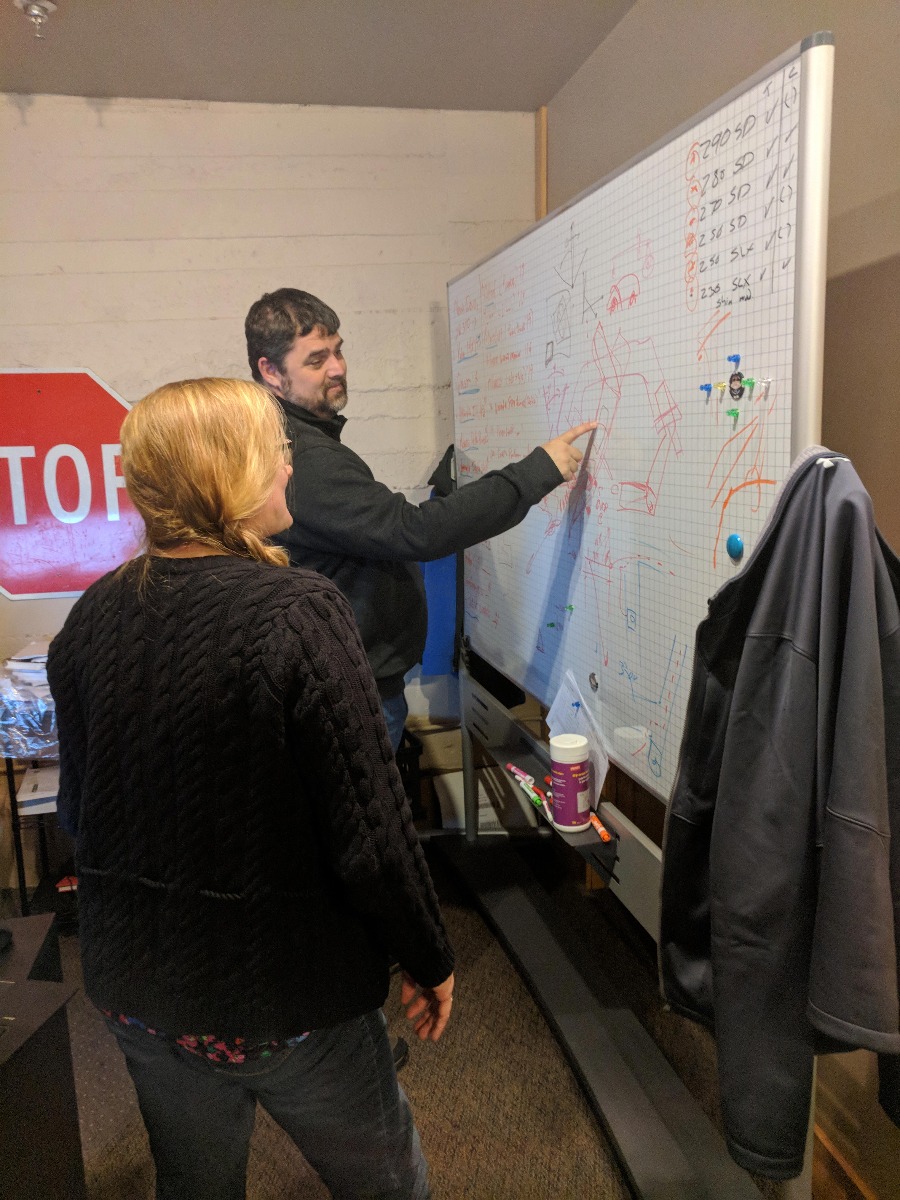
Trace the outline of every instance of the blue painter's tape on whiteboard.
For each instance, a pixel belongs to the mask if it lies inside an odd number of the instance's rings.
[[[744,543],[742,537],[737,534],[731,534],[728,538],[726,544],[727,553],[733,561],[738,562],[743,557],[744,549]]]

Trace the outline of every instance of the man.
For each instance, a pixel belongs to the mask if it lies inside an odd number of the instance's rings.
[[[407,709],[403,688],[405,674],[421,660],[428,621],[420,562],[440,558],[497,535],[519,523],[533,504],[576,473],[582,454],[572,443],[597,425],[585,422],[531,452],[526,458],[486,475],[446,497],[434,498],[417,506],[377,481],[363,459],[339,441],[346,418],[340,415],[347,402],[347,371],[338,315],[315,296],[288,287],[263,295],[251,308],[244,323],[252,377],[278,397],[286,416],[293,449],[293,492],[288,501],[295,523],[277,539],[288,549],[292,564],[313,569],[332,579],[350,601],[376,680],[394,750],[401,741]]]

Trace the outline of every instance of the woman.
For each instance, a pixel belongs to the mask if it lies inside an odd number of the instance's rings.
[[[428,1197],[426,1169],[405,1095],[398,1086],[382,1014],[392,960],[403,967],[402,1000],[420,1038],[439,1039],[451,1012],[453,956],[388,741],[376,689],[349,607],[334,585],[316,573],[285,568],[286,556],[265,540],[291,524],[284,492],[291,470],[280,411],[262,387],[236,380],[208,379],[167,384],[138,403],[122,424],[122,462],[127,490],[147,526],[145,553],[87,589],[51,646],[48,670],[58,715],[61,761],[58,813],[77,841],[81,946],[86,993],[106,1015],[128,1061],[157,1166],[157,1197],[226,1200],[245,1196],[247,1157],[257,1098],[293,1139],[336,1197]]]

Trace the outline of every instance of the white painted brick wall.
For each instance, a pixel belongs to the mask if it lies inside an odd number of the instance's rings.
[[[339,312],[347,345],[351,394],[346,442],[364,453],[378,478],[418,500],[427,494],[422,486],[453,435],[445,283],[529,226],[533,218],[533,116],[524,114],[336,108],[0,95],[0,367],[88,367],[130,403],[166,380],[206,374],[248,375],[242,324],[249,305],[265,291],[289,284],[317,293]],[[8,601],[0,597],[0,655],[7,654],[34,633],[56,631],[70,605],[68,601]],[[7,502],[8,481],[0,475],[0,503]]]

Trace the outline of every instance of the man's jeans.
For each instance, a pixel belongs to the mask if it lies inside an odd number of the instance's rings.
[[[393,751],[397,753],[402,737],[408,712],[408,706],[404,692],[401,691],[398,695],[387,699],[382,698],[382,707]]]
[[[267,1058],[242,1064],[215,1064],[141,1030],[109,1022],[126,1057],[150,1141],[157,1172],[156,1200],[245,1200],[246,1171],[257,1100],[293,1140],[337,1200],[428,1200],[427,1170],[406,1096],[398,1085],[382,1012],[377,1010],[356,1019],[312,1032],[303,1042]]]

